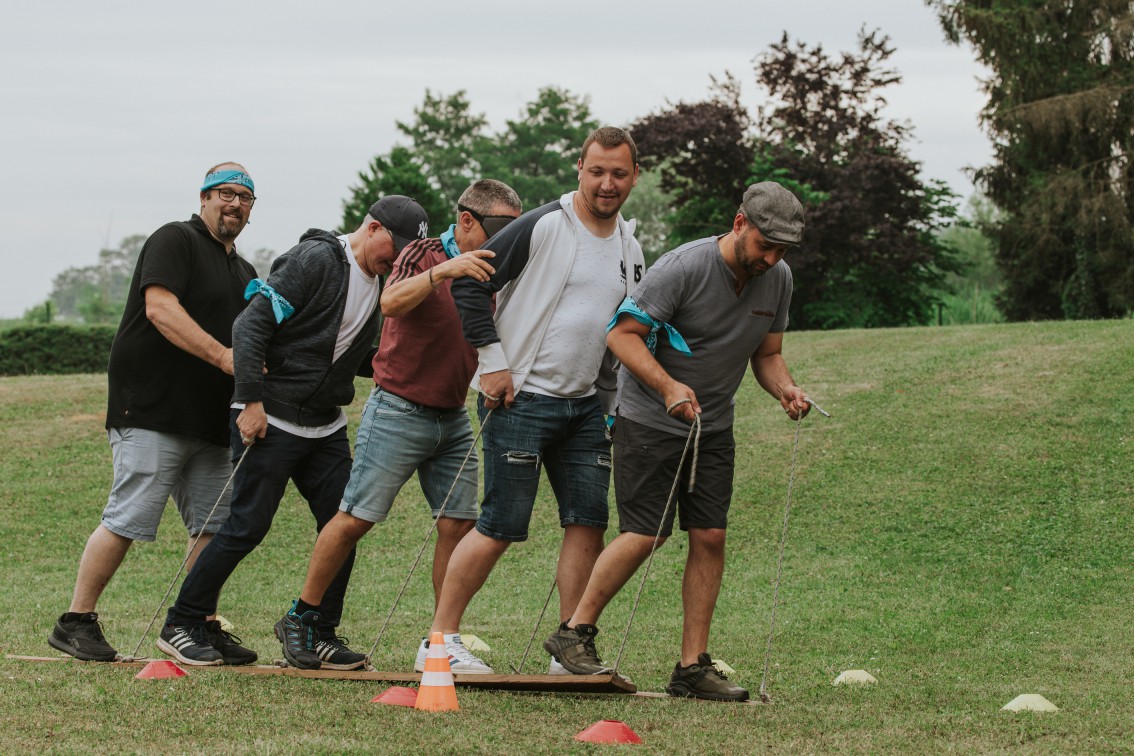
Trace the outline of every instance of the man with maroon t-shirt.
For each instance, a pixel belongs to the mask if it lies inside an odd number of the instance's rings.
[[[465,406],[466,393],[478,363],[477,351],[463,338],[461,324],[450,290],[450,280],[467,276],[485,282],[494,271],[487,259],[495,255],[478,247],[522,212],[518,195],[504,183],[485,179],[472,184],[459,198],[457,222],[438,238],[424,239],[407,246],[397,261],[380,299],[385,320],[373,366],[376,386],[365,405],[357,436],[353,466],[338,514],[323,528],[316,542],[301,595],[291,611],[298,615],[317,610],[326,590],[356,543],[377,523],[385,520],[398,492],[415,472],[438,523],[432,575],[435,595],[439,594],[451,552],[477,519],[477,459],[473,447],[474,437]],[[454,672],[472,672],[461,668],[462,643],[456,642],[451,662]]]

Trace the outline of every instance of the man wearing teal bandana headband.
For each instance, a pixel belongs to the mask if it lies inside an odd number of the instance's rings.
[[[168,499],[173,499],[188,530],[191,547],[199,533],[188,567],[229,516],[229,499],[226,495],[210,517],[209,512],[221,496],[232,469],[228,451],[228,406],[233,390],[232,325],[244,306],[243,290],[256,271],[234,251],[234,241],[247,223],[254,197],[252,180],[240,164],[222,163],[210,169],[200,190],[200,215],[162,226],[147,239],[137,263],[124,312],[111,351],[108,372],[109,389],[106,425],[114,462],[114,478],[102,521],[88,539],[80,564],[70,609],[60,617],[48,639],[52,647],[83,660],[114,661],[117,652],[104,638],[95,610],[97,601],[135,540],[153,541]],[[247,663],[256,659],[254,652],[240,652],[214,618],[204,625],[209,641],[231,663]]]

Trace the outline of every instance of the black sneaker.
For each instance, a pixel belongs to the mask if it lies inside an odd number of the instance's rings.
[[[749,691],[727,680],[729,679],[714,666],[708,653],[700,653],[696,663],[687,667],[682,667],[679,662],[676,666],[666,690],[669,695],[677,697],[689,697],[721,701],[734,701],[741,702],[749,699]]]
[[[224,665],[245,665],[253,663],[259,658],[256,652],[242,646],[240,638],[223,630],[218,620],[212,620],[205,623],[207,637],[209,644],[221,654]]]
[[[593,625],[581,624],[574,628],[568,628],[564,622],[543,644],[544,649],[565,669],[572,674],[589,675],[611,674],[612,669],[603,663],[597,653],[594,643],[594,638],[599,630]]]
[[[300,669],[318,669],[323,665],[315,649],[315,641],[320,614],[313,610],[297,615],[290,610],[274,625],[275,636],[281,643],[284,657],[289,664]]]
[[[60,616],[48,638],[48,643],[55,649],[81,660],[111,662],[118,658],[118,652],[107,643],[100,626],[97,613],[89,612],[80,614],[73,621],[65,621],[68,612]]]
[[[345,670],[354,670],[363,668],[366,663],[366,656],[347,647],[348,639],[337,636],[333,629],[325,629],[320,632],[315,645],[315,651],[324,669]]]
[[[176,626],[168,624],[164,625],[156,644],[161,651],[188,665],[203,666],[223,665],[224,661],[222,654],[210,644],[209,634],[205,623],[196,623]]]

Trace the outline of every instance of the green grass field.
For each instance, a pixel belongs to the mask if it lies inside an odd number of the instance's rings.
[[[622,719],[644,738],[643,753],[825,752],[926,753],[950,752],[1113,753],[1134,751],[1131,714],[1134,703],[1134,320],[787,334],[785,353],[798,381],[835,417],[804,419],[769,690],[773,705],[747,706],[613,696],[543,695],[459,690],[461,712],[438,715],[369,703],[384,684],[257,677],[225,671],[199,671],[179,680],[137,681],[128,668],[0,661],[4,751],[363,751],[408,753],[589,752],[611,747],[575,743],[572,736],[599,719]],[[0,379],[0,519],[7,610],[0,615],[0,647],[9,654],[50,654],[45,636],[69,599],[79,554],[102,509],[110,479],[109,449],[103,432],[104,376]],[[760,684],[794,425],[750,380],[737,398],[738,464],[727,567],[710,650],[738,670],[734,678],[755,692]],[[465,628],[493,646],[484,657],[502,671],[519,662],[550,584],[558,541],[550,495],[542,493],[530,541],[510,549],[466,615]],[[263,659],[280,658],[271,627],[300,587],[314,535],[310,516],[295,494],[288,494],[267,542],[236,571],[222,598],[222,612]],[[362,542],[343,628],[357,649],[368,650],[430,524],[422,498],[411,484],[388,521]],[[185,534],[176,513],[168,510],[159,541],[135,547],[99,605],[109,639],[124,653],[132,650],[181,560]],[[676,659],[680,622],[679,580],[685,549],[677,536],[657,555],[622,665],[645,690],[661,690]],[[375,658],[378,668],[408,671],[433,607],[426,562],[419,568]],[[629,613],[637,578],[604,615],[598,650],[612,660]],[[1020,693],[1040,693],[1062,709],[1055,714],[1005,713],[999,708]],[[866,668],[879,682],[868,688],[832,687],[839,671]],[[545,670],[546,656],[537,645],[551,628],[545,619],[528,671]],[[151,632],[142,652],[157,655]]]

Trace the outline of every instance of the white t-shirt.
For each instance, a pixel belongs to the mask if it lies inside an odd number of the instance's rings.
[[[377,303],[381,291],[380,278],[367,276],[358,263],[350,246],[348,236],[342,234],[338,238],[343,247],[350,265],[346,302],[333,353],[332,361],[337,360],[347,349],[364,326]],[[347,424],[346,414],[340,409],[339,417],[330,423],[322,426],[306,426],[298,425],[271,415],[267,415],[269,424],[293,435],[308,438],[322,438],[328,436]],[[245,404],[233,403],[232,408],[243,409]]]
[[[577,398],[595,394],[594,385],[606,347],[606,323],[625,295],[625,284],[622,275],[622,244],[620,231],[617,227],[611,236],[602,239],[595,236],[571,213],[576,233],[576,256],[562,293],[552,314],[531,369],[523,385],[523,390],[561,398]]]

